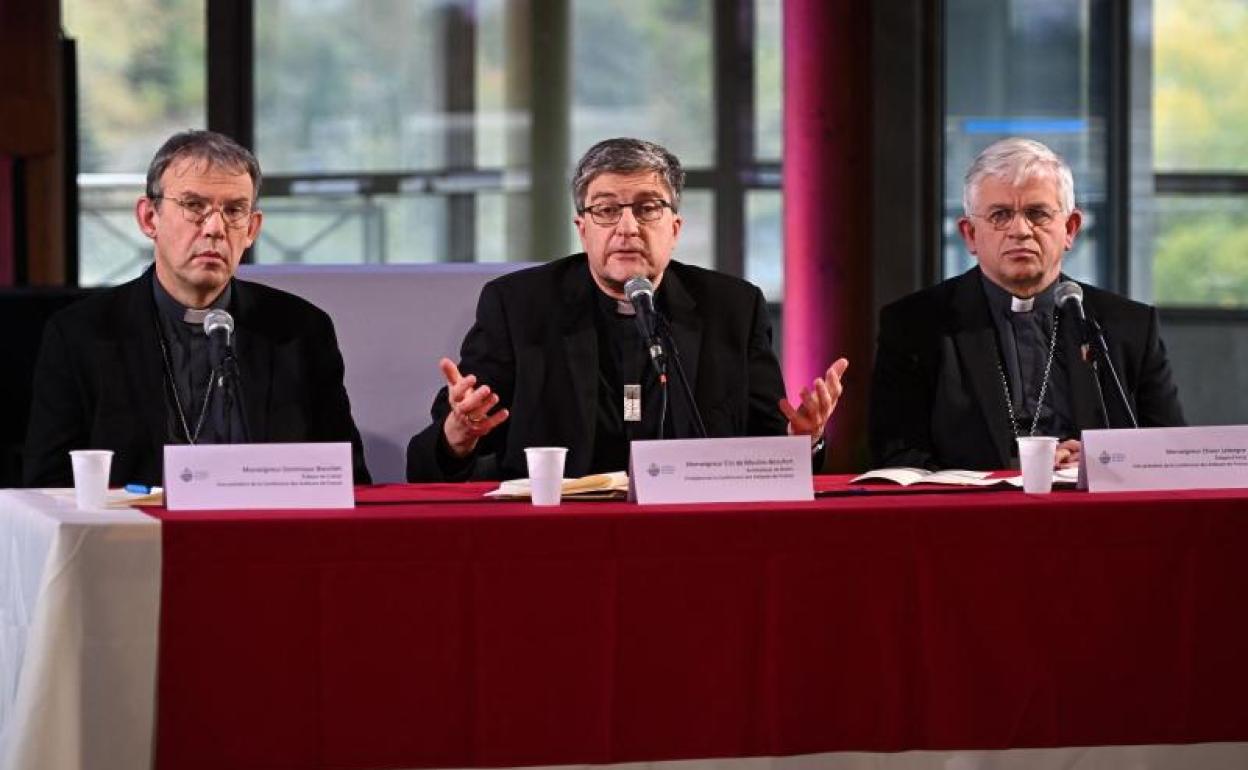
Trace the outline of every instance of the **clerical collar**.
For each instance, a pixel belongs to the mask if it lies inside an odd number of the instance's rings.
[[[1054,306],[1054,295],[1056,286],[1059,281],[1055,280],[1041,292],[1029,298],[1021,298],[1014,296],[1009,292],[989,279],[981,273],[981,280],[990,306],[995,314],[1007,317],[1012,313],[1018,313],[1036,311],[1046,315],[1051,313]]]
[[[599,308],[608,315],[625,316],[631,318],[636,314],[635,308],[629,300],[625,299],[617,299],[600,290],[595,287],[596,301]]]
[[[232,281],[228,283],[225,289],[208,308],[201,309],[189,308],[183,305],[170,295],[157,277],[153,274],[152,279],[154,290],[155,301],[161,312],[171,321],[181,321],[189,325],[200,327],[207,312],[212,309],[224,309],[228,307],[232,294]]]

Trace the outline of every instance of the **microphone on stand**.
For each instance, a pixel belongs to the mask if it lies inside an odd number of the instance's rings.
[[[1101,359],[1112,380],[1121,403],[1135,429],[1139,426],[1109,352],[1102,328],[1095,318],[1086,314],[1083,304],[1083,289],[1078,283],[1068,280],[1060,282],[1055,291],[1055,303],[1059,309],[1064,305],[1073,304],[1080,324],[1082,344],[1081,349],[1083,358],[1093,368],[1094,378],[1107,428],[1111,427],[1097,370],[1097,358]]]
[[[654,302],[654,288],[652,282],[644,276],[639,275],[631,278],[625,283],[624,290],[625,295],[634,308],[635,314],[634,318],[640,333],[647,346],[648,352],[660,376],[660,382],[666,382],[666,354],[657,331],[658,327]]]
[[[232,425],[232,412],[237,408],[242,431],[241,442],[246,444],[250,440],[246,414],[242,402],[243,397],[238,363],[233,350],[235,322],[230,313],[222,309],[213,308],[205,316],[203,322],[204,330],[209,342],[209,363],[222,390],[224,419],[227,427]]]
[[[231,315],[227,311],[215,308],[208,311],[203,320],[203,328],[209,343],[209,359],[210,365],[214,371],[223,363],[226,358],[232,356],[234,321]]]
[[[657,312],[654,302],[654,288],[652,282],[644,276],[637,275],[625,282],[624,292],[635,311],[635,321],[658,373],[661,392],[661,411],[658,437],[662,438],[668,400],[667,393],[667,352],[669,348],[676,372],[694,419],[700,438],[707,438],[707,433],[690,385],[682,365],[679,353],[665,318]]]

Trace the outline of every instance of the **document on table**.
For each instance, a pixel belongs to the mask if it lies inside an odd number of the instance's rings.
[[[596,474],[574,479],[563,479],[561,497],[577,499],[622,499],[626,496],[628,488],[628,476],[624,470],[610,473]],[[528,478],[503,481],[499,487],[486,493],[487,498],[526,500],[531,498],[531,486]]]

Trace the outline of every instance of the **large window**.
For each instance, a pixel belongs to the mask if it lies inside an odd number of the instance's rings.
[[[1163,305],[1248,308],[1248,129],[1248,44],[1248,3],[1243,0],[1153,0],[1153,143],[1157,190],[1152,222],[1154,242],[1152,267],[1154,299]]]
[[[963,175],[975,156],[991,142],[1010,136],[1025,136],[1045,143],[1069,161],[1075,176],[1077,206],[1084,211],[1084,226],[1073,250],[1062,262],[1066,274],[1104,286],[1114,279],[1107,199],[1109,108],[1106,83],[1111,57],[1106,17],[1110,3],[1105,0],[948,0],[945,5],[946,51],[943,275],[957,275],[976,263],[966,250],[955,225],[962,212]]]
[[[740,274],[758,282],[772,301],[781,300],[781,0],[325,0],[251,0],[254,38],[205,46],[205,2],[66,0],[67,33],[79,41],[83,100],[82,261],[84,283],[109,283],[129,278],[151,259],[149,245],[138,237],[129,213],[150,154],[173,130],[206,124],[205,76],[215,61],[247,62],[254,95],[213,88],[210,99],[234,100],[248,120],[265,176],[261,204],[267,219],[251,258],[266,263],[381,263],[457,261],[543,261],[578,250],[568,183],[574,160],[596,140],[633,135],[661,142],[680,157],[690,173],[681,213],[686,222],[675,258]],[[127,123],[122,131],[97,116],[102,110]]]
[[[205,123],[205,0],[128,0],[124,3],[93,0],[63,0],[63,20],[66,34],[77,42],[79,192],[80,204],[80,230],[79,281],[86,286],[115,283],[136,276],[150,261],[150,243],[138,232],[133,215],[134,203],[143,190],[144,172],[155,149],[171,132]]]

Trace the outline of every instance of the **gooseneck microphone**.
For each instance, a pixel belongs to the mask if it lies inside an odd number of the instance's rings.
[[[242,398],[241,378],[237,359],[234,354],[235,324],[232,315],[223,309],[213,308],[203,318],[203,327],[209,342],[209,362],[222,391],[224,416],[227,427],[232,423],[232,413],[237,408],[239,416],[238,423],[241,427],[243,436],[238,437],[244,444],[250,441],[250,434]]]
[[[229,312],[215,308],[208,311],[203,320],[203,326],[205,334],[209,341],[209,352],[210,364],[214,370],[220,366],[225,359],[232,354],[234,320]]]
[[[1059,283],[1055,290],[1054,297],[1056,306],[1060,308],[1070,302],[1074,302],[1078,317],[1082,324],[1086,324],[1087,320],[1083,306],[1083,291],[1081,286],[1073,281],[1067,280]]]
[[[648,352],[663,382],[666,376],[666,354],[659,334],[654,299],[654,288],[652,282],[644,276],[639,275],[631,278],[625,283],[624,290],[625,295],[634,308],[637,327],[647,346]]]
[[[1109,352],[1108,346],[1102,328],[1095,318],[1085,313],[1082,287],[1074,281],[1067,280],[1059,283],[1055,291],[1055,304],[1060,309],[1063,305],[1073,304],[1080,324],[1083,354],[1084,360],[1091,366],[1100,404],[1107,428],[1111,427],[1098,372],[1098,359],[1104,362],[1105,368],[1109,374],[1121,403],[1134,429],[1139,426]]]

